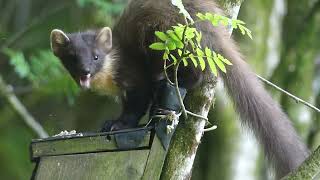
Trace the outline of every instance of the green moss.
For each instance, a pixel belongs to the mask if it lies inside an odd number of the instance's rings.
[[[198,132],[203,127],[205,121],[188,115],[188,119],[181,118],[180,122],[172,139],[166,160],[164,166],[162,174],[161,179],[176,179],[175,175],[180,172],[187,171],[183,169],[182,170],[180,165],[182,164],[182,168],[186,167],[185,161],[187,161],[187,158],[194,157],[200,142],[195,138],[199,135]],[[207,94],[214,89],[216,82],[216,78],[213,78],[211,74],[205,74],[205,82],[198,88],[193,91],[188,93],[186,98],[185,103],[187,110],[192,112],[197,113],[205,111],[209,111],[212,103],[213,98],[213,94]],[[183,177],[188,176],[188,178],[191,178],[191,170],[190,174]],[[189,163],[193,163],[193,158]]]
[[[319,177],[320,173],[319,174],[320,162],[320,147],[318,147],[318,148],[303,164],[295,171],[291,173],[282,180],[296,180],[313,179],[319,179],[316,177]]]

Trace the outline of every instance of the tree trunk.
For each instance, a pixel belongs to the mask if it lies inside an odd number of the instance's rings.
[[[192,169],[197,150],[204,132],[204,128],[206,123],[205,120],[190,116],[186,119],[180,117],[180,122],[172,139],[171,142],[162,172],[161,179],[169,180],[170,179],[175,180],[186,179],[190,179],[192,174]],[[185,100],[185,104],[187,109],[197,114],[207,117],[212,104],[214,103],[215,88],[217,80],[208,70],[205,74],[204,80],[200,87],[199,87],[193,91],[188,92],[187,96]],[[235,0],[236,1],[223,1],[223,6],[228,7],[229,11],[227,12],[238,12],[234,9],[240,4],[232,2],[240,2]]]
[[[318,147],[316,151],[312,154],[311,155],[298,169],[291,173],[287,176],[282,179],[283,180],[290,180],[315,179],[319,179],[320,177],[320,147]]]

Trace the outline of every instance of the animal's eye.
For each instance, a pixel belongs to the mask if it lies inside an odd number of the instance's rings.
[[[94,57],[94,60],[98,60],[99,58],[96,54]]]

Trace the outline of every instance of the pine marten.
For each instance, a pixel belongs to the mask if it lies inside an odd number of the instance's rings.
[[[54,54],[58,57],[74,79],[82,88],[95,90],[103,94],[121,96],[124,111],[117,120],[107,122],[102,129],[105,131],[136,127],[140,118],[146,113],[148,107],[151,103],[155,85],[159,80],[164,80],[162,54],[149,48],[150,44],[156,41],[154,32],[167,30],[178,23],[183,23],[183,17],[179,14],[177,9],[171,5],[170,0],[131,0],[112,31],[108,26],[98,30],[78,33],[67,34],[60,30],[53,30],[51,34],[51,46]],[[287,116],[266,91],[253,72],[244,61],[233,41],[228,35],[227,30],[222,27],[213,27],[207,22],[196,23],[196,28],[202,32],[203,37],[201,43],[203,47],[208,47],[231,61],[233,65],[227,67],[227,74],[220,73],[225,85],[244,124],[248,125],[253,130],[263,146],[268,159],[273,162],[280,177],[295,169],[308,155],[308,149],[301,141]],[[179,85],[189,90],[197,86],[202,80],[203,75],[201,69],[190,66],[179,68]],[[197,12],[223,14],[218,6],[211,0],[184,0],[185,9],[194,17]]]

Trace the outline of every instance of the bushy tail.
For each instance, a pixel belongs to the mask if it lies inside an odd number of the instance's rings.
[[[226,74],[221,73],[229,94],[233,99],[236,109],[240,115],[243,123],[247,125],[252,129],[262,145],[264,146],[265,152],[269,160],[274,163],[275,168],[279,177],[283,176],[297,167],[305,160],[309,153],[307,148],[298,136],[286,114],[282,111],[277,102],[275,102],[264,88],[253,72],[243,60],[241,55],[238,51],[231,39],[225,38],[219,42],[222,42],[222,46],[220,50],[223,55],[233,63],[233,66],[230,66]]]

